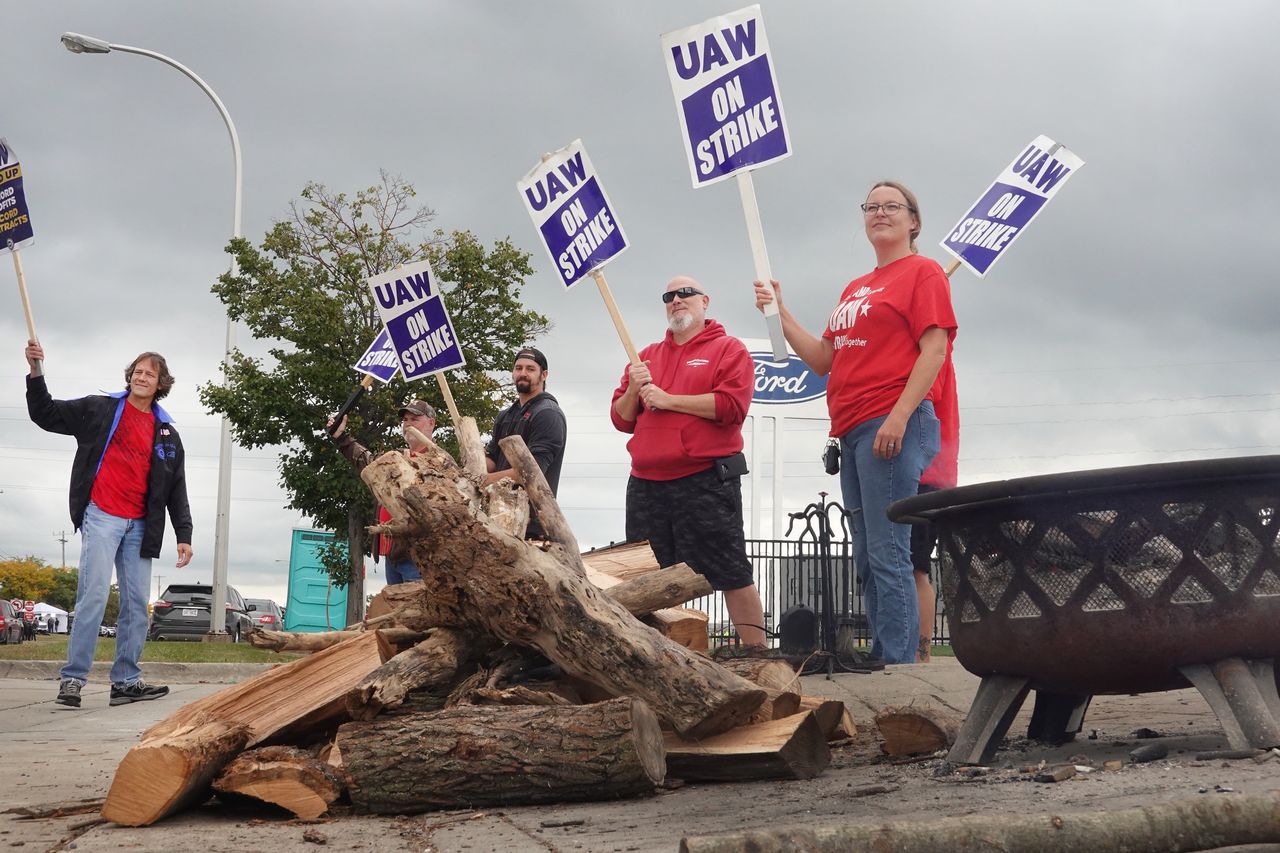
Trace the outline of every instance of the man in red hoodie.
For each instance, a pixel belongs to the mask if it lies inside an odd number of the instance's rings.
[[[705,318],[710,299],[696,280],[680,275],[669,282],[663,295],[669,331],[663,340],[640,351],[640,365],[629,365],[612,397],[611,418],[617,430],[634,434],[627,445],[633,462],[627,490],[626,533],[628,541],[648,540],[662,567],[682,561],[707,578],[713,588],[722,591],[730,617],[747,649],[764,649],[763,609],[745,550],[740,475],[746,472],[741,429],[752,395],[755,366],[743,342],[727,335],[721,323]]]

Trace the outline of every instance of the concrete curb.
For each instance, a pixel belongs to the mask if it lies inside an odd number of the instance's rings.
[[[278,664],[142,662],[144,679],[162,684],[222,683],[231,684],[252,677]],[[35,680],[57,680],[63,661],[0,661],[0,678]],[[107,684],[112,664],[108,662],[95,662],[91,668],[89,680],[95,682]]]

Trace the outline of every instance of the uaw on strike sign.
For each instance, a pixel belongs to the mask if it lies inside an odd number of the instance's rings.
[[[1085,164],[1083,160],[1046,136],[1038,136],[1003,171],[941,243],[942,247],[981,278],[1073,174]]]
[[[33,241],[33,231],[24,193],[22,170],[14,152],[5,139],[0,138],[0,252],[25,245]]]
[[[385,326],[353,367],[357,371],[384,383],[389,383],[400,369],[395,347]]]
[[[661,44],[676,102],[694,188],[704,186],[727,178],[743,168],[755,168],[789,156],[790,144],[759,5],[757,5],[662,35]]]
[[[579,139],[545,158],[517,183],[518,190],[557,272],[566,289],[628,248],[627,240],[582,143]]]
[[[369,278],[368,283],[406,380],[418,379],[447,369],[464,365],[465,361],[429,262],[425,261],[401,267]]]

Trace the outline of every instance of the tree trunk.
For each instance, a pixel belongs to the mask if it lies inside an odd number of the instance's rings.
[[[414,603],[438,624],[470,631],[479,630],[504,641],[538,649],[568,673],[590,680],[617,695],[642,697],[683,736],[699,737],[727,730],[747,719],[764,700],[765,692],[642,625],[627,610],[552,555],[493,528],[467,504],[456,464],[440,450],[412,458],[387,453],[365,468],[361,475],[381,502],[413,531],[408,540],[415,557],[433,564]]]
[[[597,586],[605,590],[635,616],[642,616],[711,594],[713,590],[705,578],[682,562],[671,567],[636,577],[628,581],[621,581],[588,568],[587,577]]]
[[[243,723],[204,718],[171,730],[164,736],[147,739],[131,748],[118,766],[101,813],[104,819],[125,826],[143,826],[208,798],[210,783],[224,765],[249,744],[252,736],[249,727]]]
[[[342,725],[335,742],[350,784],[351,801],[360,811],[383,814],[407,814],[443,808],[470,808],[609,799],[649,794],[664,779],[663,744],[656,717],[643,701],[624,698],[594,705],[570,707],[540,707],[462,706],[436,713]]]
[[[459,455],[463,469],[478,482],[483,480],[487,469],[484,448],[475,419],[464,415],[455,426],[455,433],[457,437],[459,449]]]
[[[560,509],[553,493],[540,467],[528,449],[522,437],[515,435],[501,439],[498,443],[505,457],[519,475],[529,497],[529,502],[549,540],[564,548],[563,563],[579,573],[586,573],[576,537]]]
[[[345,615],[345,625],[355,625],[363,619],[364,607],[364,554],[365,534],[362,515],[359,507],[352,505],[348,511],[348,531],[350,578],[347,587],[347,601]]]
[[[247,797],[279,806],[306,820],[319,819],[342,794],[344,786],[336,770],[304,750],[293,747],[275,746],[251,750],[236,757],[213,782],[213,789],[221,794]]]
[[[277,652],[313,652],[322,650],[364,633],[360,630],[349,630],[313,633],[275,631],[255,628],[246,636],[252,646]],[[420,642],[427,637],[426,632],[398,627],[380,629],[379,633],[389,642],[398,646],[408,646]]]
[[[962,721],[960,716],[950,711],[931,706],[921,705],[883,708],[876,714],[874,720],[883,740],[882,751],[889,756],[904,756],[949,749],[955,742]]]
[[[476,644],[459,632],[445,628],[432,629],[427,638],[392,658],[367,676],[346,694],[346,708],[353,720],[371,720],[385,707],[399,705],[410,691],[425,686],[434,686],[452,681],[457,675],[460,667],[472,658],[476,650]]]
[[[525,490],[505,479],[489,485],[485,489],[487,500],[486,512],[490,520],[496,527],[509,535],[520,538],[524,536],[530,516],[528,495]]]
[[[978,815],[930,820],[866,821],[854,824],[744,831],[715,836],[687,837],[681,841],[681,853],[728,853],[749,850],[759,853],[789,853],[800,850],[810,853],[851,853],[892,850],[896,853],[932,853],[939,850],[997,850],[1006,853],[1063,853],[1124,851],[1128,853],[1180,853],[1240,845],[1280,843],[1280,791],[1259,795],[1232,795],[1187,799],[1128,809],[1079,814],[1001,815]]]
[[[805,713],[755,725],[741,727],[697,742],[684,742],[669,733],[666,737],[668,771],[671,776],[688,781],[722,781],[735,782],[765,779],[808,779],[819,775],[828,765],[831,757],[826,739],[812,714]]]

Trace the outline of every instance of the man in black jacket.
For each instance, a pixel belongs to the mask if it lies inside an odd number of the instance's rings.
[[[496,417],[491,439],[486,449],[487,474],[485,484],[508,478],[520,483],[521,478],[502,453],[497,441],[511,435],[520,435],[543,473],[553,494],[557,494],[566,441],[567,426],[565,417],[555,397],[545,391],[548,369],[546,356],[537,348],[525,347],[516,354],[512,370],[513,381],[517,392],[517,400]],[[525,535],[529,539],[545,539],[545,532],[532,510]]]
[[[167,510],[178,541],[178,569],[190,563],[192,524],[186,489],[183,446],[169,416],[157,403],[170,391],[174,381],[161,354],[144,352],[125,369],[126,390],[108,395],[95,395],[72,400],[53,400],[39,366],[45,356],[41,344],[31,341],[24,352],[31,370],[26,383],[30,420],[46,431],[74,436],[78,443],[70,483],[70,512],[74,527],[81,531],[82,542],[75,612],[66,664],[61,671],[57,703],[80,707],[82,688],[88,676],[110,588],[113,562],[121,599],[115,661],[111,670],[111,706],[158,698],[168,693],[168,687],[144,683],[138,663],[147,634],[151,561],[160,555]]]

